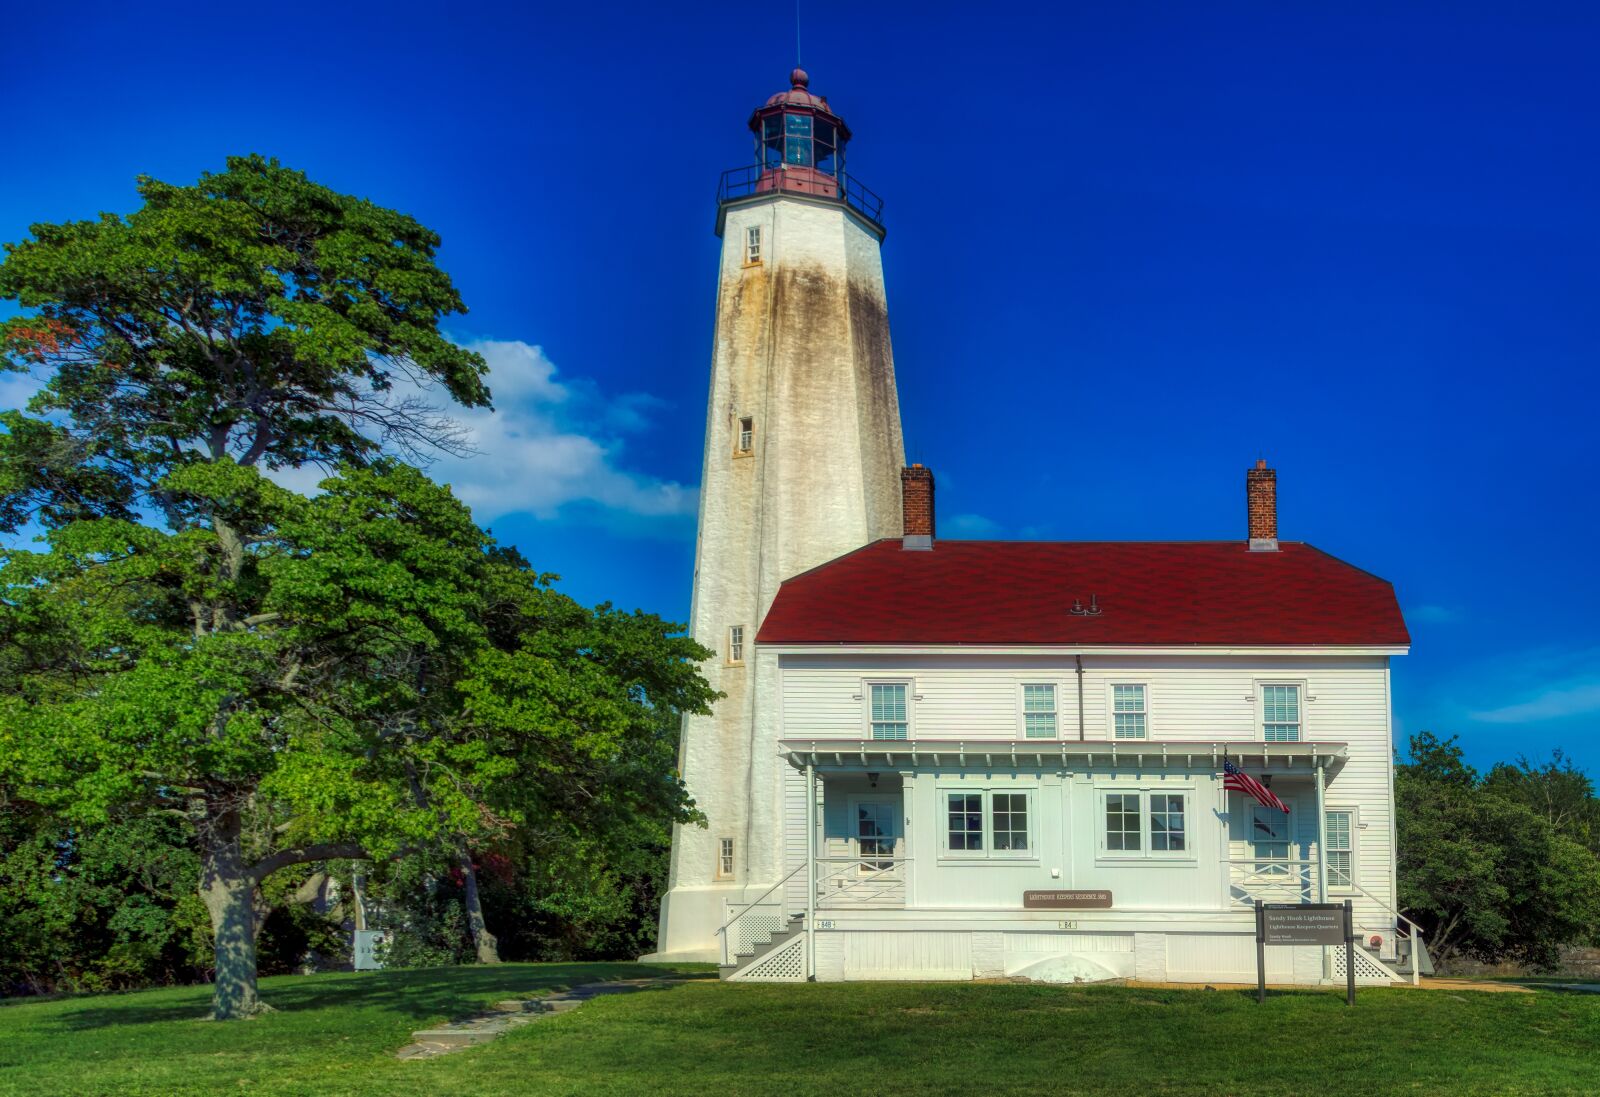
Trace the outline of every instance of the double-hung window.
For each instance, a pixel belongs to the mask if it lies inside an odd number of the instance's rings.
[[[731,878],[734,873],[734,839],[730,837],[723,837],[719,842],[717,869],[717,877],[722,879]]]
[[[1302,704],[1301,687],[1296,684],[1266,684],[1261,687],[1263,736],[1266,742],[1296,742],[1302,739]]]
[[[1137,852],[1143,850],[1141,812],[1141,793],[1108,793],[1105,798],[1106,849],[1110,851],[1123,852]]]
[[[875,740],[904,740],[909,738],[909,713],[908,704],[909,684],[905,682],[875,682],[868,684],[870,737]]]
[[[1027,793],[1012,793],[992,792],[990,817],[993,848],[997,853],[1010,852],[1026,852],[1030,849],[1028,798]]]
[[[1101,792],[1101,855],[1109,858],[1190,859],[1194,857],[1190,827],[1192,790],[1110,789]]]
[[[1354,812],[1347,809],[1329,809],[1326,813],[1325,825],[1326,839],[1326,875],[1328,888],[1349,889],[1354,888]]]
[[[1187,847],[1186,797],[1182,794],[1152,793],[1149,797],[1150,821],[1150,844],[1152,852],[1183,852]]]
[[[753,449],[753,417],[741,417],[738,421],[737,443],[735,453],[741,455],[749,455]]]
[[[729,628],[728,647],[728,662],[735,665],[744,663],[744,630],[743,626],[736,625]]]
[[[1142,739],[1147,737],[1147,706],[1146,687],[1142,684],[1113,684],[1112,689],[1114,736],[1119,739]]]
[[[1032,814],[1032,793],[1026,790],[1000,789],[947,789],[942,792],[946,821],[944,855],[968,859],[1003,859],[1029,858],[1037,856],[1031,829]]]
[[[746,245],[746,264],[751,265],[761,262],[762,254],[762,230],[760,226],[751,226],[747,228]]]
[[[1030,683],[1022,685],[1022,699],[1024,734],[1026,738],[1055,738],[1057,734],[1057,711],[1056,686],[1051,683]]]
[[[983,818],[983,793],[950,792],[946,794],[947,817],[947,848],[953,852],[982,852],[985,848]]]

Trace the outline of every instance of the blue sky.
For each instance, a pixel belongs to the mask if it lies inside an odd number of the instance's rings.
[[[886,199],[884,260],[909,457],[937,470],[941,534],[1086,539],[1205,539],[1243,536],[1243,469],[1261,455],[1279,469],[1281,529],[1394,581],[1416,640],[1394,677],[1399,729],[1459,733],[1475,762],[1560,748],[1600,774],[1600,657],[1595,366],[1600,349],[1600,148],[1594,140],[1600,12],[1594,5],[1340,4],[887,4],[828,7],[803,0],[803,62],[855,132],[851,170]],[[274,155],[325,183],[412,213],[444,236],[442,259],[473,310],[450,328],[492,358],[499,412],[471,419],[483,456],[437,466],[495,530],[580,597],[686,616],[718,243],[712,231],[717,174],[750,158],[745,119],[794,64],[792,5],[165,5],[13,5],[0,40],[0,91],[11,125],[0,159],[0,240],[20,239],[29,223],[129,210],[138,173],[185,183],[238,151]],[[19,394],[21,382],[0,380],[0,404]]]

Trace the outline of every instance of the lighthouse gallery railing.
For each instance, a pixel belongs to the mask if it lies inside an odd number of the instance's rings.
[[[805,167],[752,165],[726,170],[720,178],[717,198],[719,206],[730,201],[772,192],[801,194],[840,202],[877,224],[882,224],[883,199],[852,177],[842,172],[836,175]]]

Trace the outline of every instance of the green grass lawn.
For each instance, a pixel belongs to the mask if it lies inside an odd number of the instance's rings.
[[[1331,991],[1278,991],[1264,1007],[1242,992],[990,984],[738,985],[708,979],[593,1001],[570,1013],[538,1021],[487,1045],[428,1061],[400,1062],[392,1057],[412,1030],[501,998],[601,979],[659,973],[662,969],[629,964],[525,965],[267,979],[262,990],[279,1011],[252,1022],[221,1024],[202,1021],[208,990],[193,988],[0,1005],[0,1094],[53,1095],[434,1095],[517,1094],[736,1095],[990,1094],[1527,1094],[1600,1092],[1600,994],[1362,990],[1352,1011]]]

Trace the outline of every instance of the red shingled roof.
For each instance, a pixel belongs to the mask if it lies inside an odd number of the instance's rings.
[[[1279,542],[1279,552],[1250,552],[1245,542],[1057,542],[937,541],[933,551],[906,551],[898,538],[881,540],[783,582],[759,631],[757,642],[776,644],[992,645],[1091,645],[1386,646],[1409,644],[1409,636],[1391,584],[1302,542]],[[1075,599],[1087,606],[1093,595],[1103,612],[1097,618],[1071,614]]]

